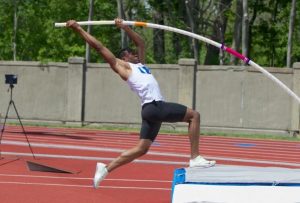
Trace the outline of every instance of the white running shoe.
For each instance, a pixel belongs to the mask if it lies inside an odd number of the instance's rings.
[[[205,168],[214,166],[216,163],[217,162],[213,160],[209,161],[211,160],[206,160],[206,159],[199,155],[200,156],[198,156],[195,158],[190,160],[189,167],[201,167]]]
[[[106,165],[102,163],[97,163],[96,168],[95,175],[93,181],[94,188],[97,189],[99,185],[100,182],[107,176],[108,172],[106,168]]]

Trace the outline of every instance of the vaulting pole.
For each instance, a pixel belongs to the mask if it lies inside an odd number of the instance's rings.
[[[199,40],[212,45],[221,49],[233,55],[242,60],[247,64],[253,67],[261,72],[267,77],[273,81],[278,85],[287,93],[296,100],[300,105],[300,98],[290,89],[282,82],[273,75],[263,68],[245,56],[232,49],[231,48],[207,38],[197,34],[183,30],[168,26],[155,24],[151,23],[135,21],[123,21],[123,24],[128,25],[134,26],[145,27],[156,29],[160,29],[185,35]],[[115,24],[115,21],[81,21],[77,22],[80,25],[111,25]],[[54,23],[55,27],[65,27],[67,23]]]

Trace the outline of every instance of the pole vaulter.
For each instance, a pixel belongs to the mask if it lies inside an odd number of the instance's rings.
[[[168,26],[150,23],[145,22],[133,21],[123,21],[123,24],[133,26],[141,27],[145,27],[164,30],[177,33],[191,37],[207,43],[219,48],[220,49],[227,52],[232,55],[233,55],[238,58],[245,62],[247,64],[253,67],[261,72],[266,76],[273,81],[278,85],[287,93],[292,97],[300,104],[300,98],[289,88],[282,82],[273,75],[263,68],[245,56],[232,49],[228,47],[223,44],[219,43],[207,38],[197,34],[176,28]],[[115,21],[81,21],[77,22],[80,25],[111,25],[115,24]],[[55,23],[54,26],[57,27],[65,27],[67,23]]]

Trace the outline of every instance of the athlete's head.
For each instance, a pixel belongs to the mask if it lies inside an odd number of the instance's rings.
[[[133,63],[137,64],[135,63],[140,63],[140,61],[138,55],[136,51],[132,49],[127,47],[128,48],[124,48],[119,51],[118,57],[123,60],[127,62]]]

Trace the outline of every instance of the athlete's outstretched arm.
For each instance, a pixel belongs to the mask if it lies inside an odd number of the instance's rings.
[[[103,57],[106,62],[110,64],[110,66],[115,72],[119,73],[119,69],[117,64],[118,62],[118,60],[112,52],[107,48],[99,41],[87,32],[74,20],[69,20],[67,23],[67,27],[71,28],[72,29],[76,32],[92,47]]]
[[[145,61],[145,43],[142,37],[137,33],[132,30],[129,26],[122,24],[123,20],[118,18],[114,20],[117,27],[122,28],[127,34],[132,41],[133,41],[137,48],[139,58],[142,64],[143,63],[144,65]]]

